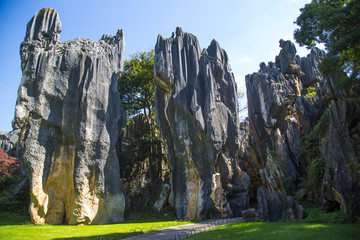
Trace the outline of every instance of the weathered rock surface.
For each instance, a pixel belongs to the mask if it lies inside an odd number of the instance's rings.
[[[314,84],[315,83],[320,82],[324,79],[318,68],[318,66],[321,60],[325,55],[325,52],[317,48],[312,48],[309,55],[306,57],[298,58],[300,57],[296,56],[296,63],[301,66],[301,71],[305,74],[300,77],[302,83],[304,87],[308,87]]]
[[[303,84],[302,79],[319,79],[320,77],[316,65],[320,57],[315,53],[324,54],[319,50],[315,49],[307,58],[302,58],[302,62],[307,62],[311,67],[303,71],[297,63],[296,50],[294,44],[289,41],[280,40],[281,52],[276,58],[276,63],[269,62],[269,64],[261,63],[259,72],[246,76],[249,118],[249,143],[252,154],[251,159],[257,163],[256,166],[264,169],[263,173],[266,173],[262,179],[267,179],[269,186],[273,185],[275,178],[278,183],[287,180],[277,171],[268,171],[272,168],[279,167],[292,184],[298,180],[297,172],[305,167],[304,162],[300,158],[299,142],[303,132],[308,133],[315,124],[324,109],[318,96],[311,99],[306,98],[302,96]],[[279,160],[275,167],[273,160],[270,165],[268,156],[271,152]],[[282,192],[286,192],[286,190],[277,186]],[[268,182],[272,179],[273,183]]]
[[[156,102],[156,110],[157,122],[166,141],[172,171],[171,184],[170,203],[175,207],[178,217],[197,218],[203,218],[207,216],[228,216],[241,214],[241,210],[248,208],[248,196],[249,178],[247,174],[240,169],[237,156],[239,149],[239,134],[238,111],[236,92],[236,85],[230,68],[228,56],[214,39],[208,48],[201,51],[197,38],[191,34],[182,32],[181,28],[176,28],[176,36],[166,39],[159,35],[155,48],[155,81],[157,85]]]
[[[326,53],[314,47],[306,58],[297,57],[295,46],[291,42],[280,40],[281,53],[276,58],[276,63],[261,63],[259,72],[246,76],[249,117],[249,130],[248,141],[243,140],[240,155],[245,162],[246,170],[250,175],[251,180],[260,177],[261,181],[252,181],[252,188],[258,189],[257,194],[259,210],[264,218],[270,220],[291,219],[302,214],[283,215],[277,212],[287,212],[278,209],[287,209],[290,203],[285,200],[285,194],[298,192],[299,199],[304,199],[307,194],[310,201],[320,201],[330,210],[334,210],[338,205],[345,214],[360,215],[360,187],[359,183],[360,173],[358,168],[360,156],[360,114],[359,97],[350,90],[346,90],[339,86],[336,79],[323,77],[317,66]],[[310,163],[306,163],[300,152],[300,138],[312,132],[317,125],[320,157],[323,161],[316,166],[318,173],[325,171],[318,180],[321,187],[321,199],[314,199],[313,193],[304,189],[296,189],[300,177],[305,175]],[[272,209],[268,206],[270,201],[275,201],[277,205]],[[317,124],[320,118],[323,119],[322,125]],[[326,109],[327,118],[324,118]]]
[[[119,165],[116,150],[119,132],[124,123],[124,117],[120,101],[117,82],[122,68],[122,60],[125,43],[123,34],[120,29],[115,36],[104,35],[99,42],[85,39],[76,39],[63,42],[59,41],[61,26],[57,12],[49,8],[45,8],[36,13],[27,26],[26,36],[21,46],[21,65],[23,74],[19,88],[14,120],[13,124],[15,129],[21,129],[20,143],[20,154],[29,171],[31,200],[30,211],[32,221],[36,223],[63,224],[100,224],[120,222],[123,218],[125,203],[124,193],[119,177]]]
[[[303,207],[296,202],[292,197],[284,195],[283,193],[275,191],[270,191],[262,186],[258,188],[257,194],[258,204],[259,204],[258,209],[259,216],[266,221],[284,221],[288,220],[292,221],[304,218],[308,215],[307,214]]]
[[[255,219],[259,217],[259,215],[257,210],[253,208],[250,208],[242,211],[242,215],[245,221],[252,221],[257,220]]]
[[[304,74],[301,71],[300,67],[296,62],[296,53],[297,51],[295,45],[290,40],[286,41],[282,39],[279,42],[279,46],[282,48],[278,56],[276,57],[275,62],[279,67],[280,71],[284,74],[295,74],[299,76]]]
[[[281,51],[275,63],[269,62],[268,65],[261,63],[259,72],[246,76],[247,95],[248,99],[249,125],[248,141],[243,141],[242,146],[248,146],[248,153],[246,153],[246,147],[242,147],[240,156],[245,162],[246,169],[249,173],[252,180],[252,188],[250,192],[254,194],[255,189],[257,189],[257,198],[259,201],[259,187],[263,186],[272,192],[281,193],[284,198],[286,194],[294,191],[300,175],[306,168],[306,164],[300,155],[300,140],[304,133],[309,133],[324,110],[323,102],[320,98],[320,86],[317,82],[323,80],[317,68],[319,60],[323,55],[322,51],[315,49],[305,58],[296,57],[296,49],[294,44],[289,41],[280,40]],[[315,88],[318,93],[310,98],[302,96],[304,87],[304,83]],[[284,215],[273,219],[290,219],[293,217]],[[287,208],[288,203],[283,201],[283,208]],[[307,68],[303,70],[300,66],[301,62]],[[264,219],[273,218],[265,215]]]
[[[160,212],[163,207],[165,203],[168,198],[170,192],[170,188],[171,188],[170,184],[164,183],[161,188],[161,190],[158,198],[153,207],[159,212]]]
[[[15,131],[5,132],[0,132],[0,148],[7,152],[7,154],[12,156],[17,157],[17,149],[16,147],[19,139],[20,131],[21,130],[13,130]]]
[[[323,90],[324,97],[328,100],[329,122],[326,131],[321,139],[320,149],[322,160],[324,164],[324,175],[321,190],[322,199],[325,206],[330,206],[336,201],[343,212],[348,215],[356,216],[360,216],[360,123],[360,106],[359,97],[352,95],[339,87],[335,87],[335,83],[334,79],[328,79],[324,85]]]

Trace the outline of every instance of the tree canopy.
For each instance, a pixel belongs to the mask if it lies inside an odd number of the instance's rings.
[[[335,72],[341,70],[345,72],[353,80],[359,80],[360,70],[360,0],[314,0],[310,3],[306,4],[304,8],[300,9],[301,13],[295,22],[300,27],[294,31],[294,36],[297,42],[302,46],[308,46],[309,48],[316,45],[316,43],[323,43],[328,53],[323,62],[322,66],[320,66],[324,73],[330,75]]]
[[[142,52],[131,56],[131,60],[124,60],[124,68],[119,81],[119,88],[120,96],[125,112],[128,117],[134,116],[141,112],[145,114],[151,113],[154,106],[155,96],[155,91],[153,71],[154,61],[154,52]]]

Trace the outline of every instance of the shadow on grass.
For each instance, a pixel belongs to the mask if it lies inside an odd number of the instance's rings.
[[[30,217],[31,216],[25,216],[15,213],[4,212],[0,212],[0,226],[13,225],[24,225],[31,224]]]
[[[112,234],[108,234],[95,236],[79,237],[75,237],[59,238],[55,238],[52,240],[116,240],[123,239],[131,237],[133,237],[140,234],[141,233],[114,233]]]
[[[191,240],[210,239],[244,239],[249,240],[266,239],[270,240],[285,239],[323,239],[327,240],[336,239],[360,239],[360,229],[358,224],[318,224],[281,222],[279,223],[249,223],[233,224],[216,229],[190,237]]]
[[[22,215],[17,213],[5,212],[0,212],[0,226],[13,225],[25,225],[32,224],[31,221],[30,216],[26,215]],[[161,219],[145,218],[138,219],[130,218],[125,220],[123,223],[155,223],[164,221],[175,221],[178,219],[173,219],[165,218]]]

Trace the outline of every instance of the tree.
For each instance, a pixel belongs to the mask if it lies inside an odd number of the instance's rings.
[[[142,52],[131,56],[131,60],[124,60],[124,68],[119,81],[119,88],[120,96],[126,115],[130,117],[138,114],[142,112],[146,115],[152,115],[153,111],[152,110],[154,106],[155,96],[155,91],[153,71],[154,65],[154,52],[153,51],[149,52]]]
[[[128,118],[126,127],[124,129],[124,137],[122,143],[122,149],[119,157],[120,161],[121,176],[124,184],[128,191],[130,197],[134,196],[133,192],[141,185],[143,185],[145,179],[152,181],[161,176],[162,166],[162,161],[164,157],[162,149],[163,147],[159,129],[156,124],[154,111],[155,103],[154,66],[154,51],[150,52],[143,52],[130,56],[132,57],[124,62],[124,69],[119,80],[119,88],[120,96],[124,110]]]
[[[19,167],[19,160],[13,157],[7,155],[7,153],[2,149],[0,149],[0,175],[8,175],[8,171],[11,169],[15,169]]]
[[[302,46],[304,45],[310,47],[314,46],[318,43],[323,43],[328,52],[325,58],[320,65],[320,69],[324,74],[329,76],[338,75],[339,71],[345,72],[349,78],[354,84],[358,84],[360,76],[360,0],[314,0],[310,3],[305,5],[305,7],[300,9],[301,13],[295,22],[300,28],[295,30],[294,35],[297,42]]]
[[[238,111],[240,115],[241,114],[244,113],[248,108],[245,97],[246,97],[245,92],[241,90],[238,90],[237,93],[237,97],[239,109]]]

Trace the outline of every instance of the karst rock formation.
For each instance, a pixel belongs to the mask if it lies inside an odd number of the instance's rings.
[[[214,39],[208,48],[201,51],[199,43],[196,37],[177,28],[176,33],[171,38],[165,39],[159,34],[155,48],[155,82],[157,86],[156,97],[156,117],[167,146],[167,150],[171,166],[171,190],[169,201],[174,207],[178,217],[200,219],[209,216],[214,217],[239,216],[242,210],[248,208],[248,189],[250,182],[248,175],[240,169],[237,157],[239,150],[239,127],[236,84],[230,68],[228,56]]]
[[[298,219],[306,216],[302,208],[290,197],[284,198],[285,195],[299,190],[298,184],[306,174],[308,165],[301,153],[300,144],[301,138],[313,131],[320,118],[329,118],[324,121],[318,141],[313,143],[319,145],[315,151],[319,151],[319,158],[318,171],[324,171],[322,179],[317,184],[320,192],[320,199],[315,199],[315,195],[319,194],[303,189],[300,195],[307,196],[309,201],[317,201],[325,205],[337,204],[345,213],[349,212],[351,201],[360,200],[358,192],[359,188],[358,177],[354,166],[358,166],[360,151],[359,125],[360,113],[359,104],[351,95],[335,85],[334,79],[329,79],[322,76],[318,68],[319,63],[325,54],[321,49],[313,48],[308,56],[300,58],[296,53],[295,45],[290,41],[280,40],[281,51],[275,62],[261,63],[259,71],[246,76],[246,81],[248,104],[248,141],[243,141],[240,155],[246,166],[245,170],[250,176],[252,183],[250,198],[254,200],[256,195],[259,206],[259,213],[265,219],[273,221],[279,220]],[[273,204],[280,201],[284,204]]]
[[[99,42],[79,38],[63,42],[59,41],[61,26],[57,12],[49,8],[45,8],[36,13],[27,26],[26,35],[20,49],[21,57],[22,78],[19,88],[13,124],[14,129],[21,129],[19,144],[20,154],[28,169],[31,195],[30,210],[31,218],[34,223],[63,224],[98,224],[122,222],[125,205],[124,193],[119,176],[119,165],[116,149],[119,133],[125,122],[118,91],[118,80],[123,65],[122,61],[125,44],[123,33],[120,29],[115,36],[104,35]]]

